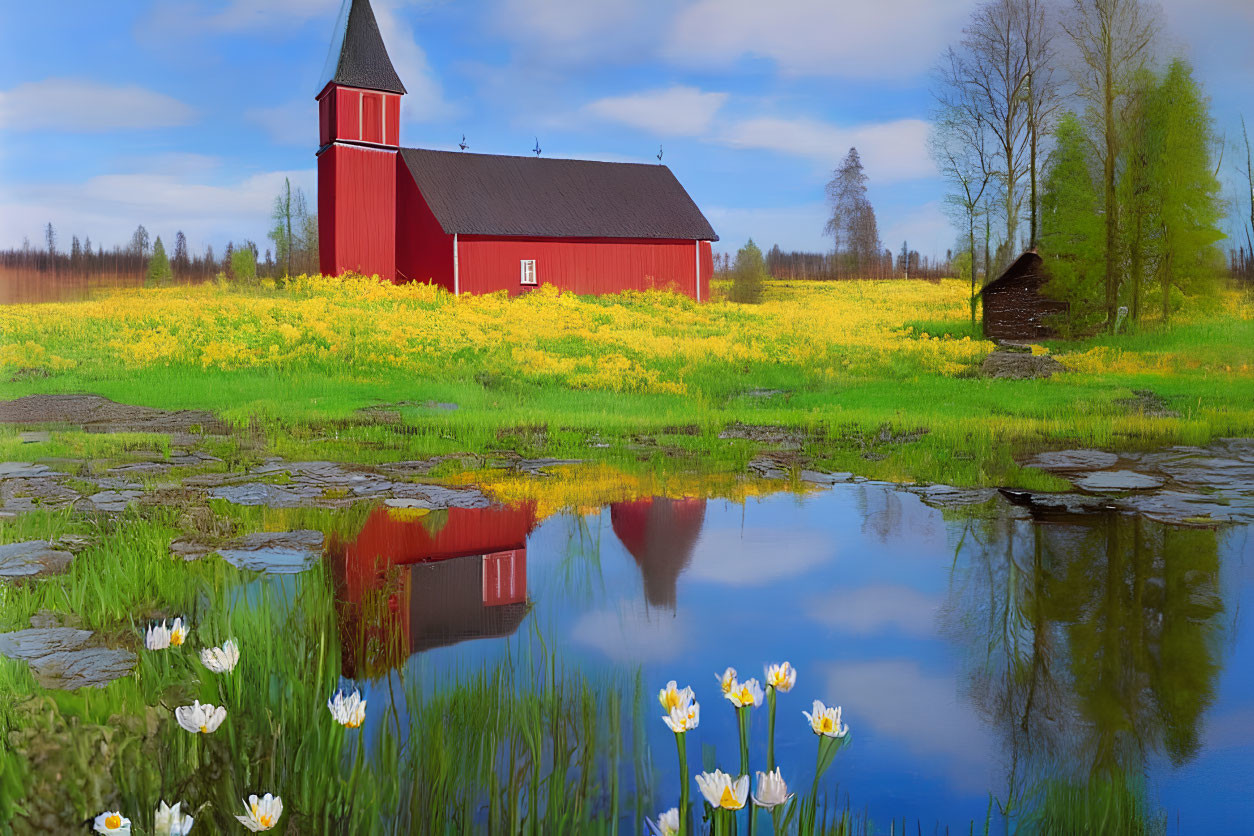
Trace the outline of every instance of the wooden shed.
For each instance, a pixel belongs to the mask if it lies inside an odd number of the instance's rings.
[[[985,286],[980,293],[983,309],[983,333],[986,338],[1000,340],[1033,340],[1055,336],[1055,332],[1050,323],[1053,316],[1067,313],[1068,303],[1044,295],[1042,289],[1049,279],[1042,257],[1034,250],[1027,250],[996,279]]]

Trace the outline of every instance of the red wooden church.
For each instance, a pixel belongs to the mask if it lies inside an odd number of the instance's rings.
[[[669,288],[706,300],[712,267],[711,242],[718,240],[711,226],[669,168],[665,166],[463,153],[399,147],[400,100],[406,91],[389,58],[368,0],[346,0],[338,30],[338,56],[319,95],[318,203],[321,271],[330,276],[352,271],[396,281],[430,281],[455,293],[506,290],[513,294],[545,283],[578,293],[611,293],[629,289]]]

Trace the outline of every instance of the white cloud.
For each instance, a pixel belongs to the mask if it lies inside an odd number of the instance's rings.
[[[246,111],[246,118],[263,129],[275,143],[282,145],[315,147],[318,140],[318,104],[310,97],[303,97],[287,103],[271,107],[263,107],[251,108]]]
[[[37,130],[56,130],[74,132],[104,132],[118,130],[135,130],[179,126],[191,123],[197,114],[194,109],[177,99],[136,85],[112,86],[84,79],[51,78],[40,81],[24,83],[6,91],[0,91],[0,130],[18,131]]]
[[[684,576],[688,579],[737,587],[758,586],[797,576],[836,557],[836,546],[828,536],[816,531],[795,530],[790,532],[787,548],[779,548],[779,533],[776,529],[747,527],[743,529],[715,529],[703,533],[695,546],[692,561]]]
[[[997,772],[995,741],[970,704],[960,698],[956,681],[951,677],[926,674],[916,662],[905,660],[882,660],[878,661],[837,663],[826,666],[825,687],[820,697],[828,704],[842,705],[844,709],[842,720],[849,724],[855,736],[863,724],[878,733],[894,738],[917,757],[929,757],[945,762],[944,775],[959,789],[969,792],[986,791]]]
[[[663,136],[693,136],[705,133],[729,96],[725,92],[704,92],[697,88],[683,85],[676,85],[667,88],[599,99],[587,105],[584,111],[593,116]]]
[[[491,25],[496,33],[513,42],[522,60],[531,65],[600,64],[625,60],[637,60],[654,52],[662,26],[672,18],[673,3],[666,0],[634,0],[630,2],[612,2],[592,0],[500,0],[491,15]]]
[[[825,0],[776,0],[767,4],[756,0],[698,0],[680,13],[667,40],[666,55],[677,63],[705,67],[725,67],[745,57],[767,58],[789,75],[824,75],[881,79],[908,79],[926,72],[943,49],[960,31],[975,0],[880,0],[854,3]]]
[[[714,140],[735,148],[765,150],[810,158],[827,169],[834,168],[852,147],[857,147],[868,177],[872,183],[881,184],[934,176],[936,170],[927,150],[928,121],[920,119],[902,119],[890,122],[870,123],[845,127],[809,118],[757,117],[733,123]]]
[[[404,3],[399,0],[375,0],[372,6],[390,58],[408,93],[402,99],[402,119],[409,122],[434,122],[454,118],[461,109],[444,98],[442,86],[415,37],[411,27],[399,9]]]
[[[686,627],[684,617],[668,610],[649,609],[639,602],[620,601],[615,608],[584,613],[572,627],[573,642],[598,650],[613,661],[637,664],[671,662],[688,650],[686,637],[691,633]]]
[[[905,586],[884,585],[834,589],[824,594],[809,598],[803,605],[808,617],[823,625],[857,635],[868,636],[892,631],[915,637],[928,637],[935,634],[935,619],[939,604],[936,600],[914,589]]]
[[[155,172],[103,174],[79,183],[31,183],[5,187],[0,193],[0,230],[5,230],[0,246],[18,246],[24,234],[37,241],[40,228],[50,220],[63,237],[89,235],[94,242],[108,247],[126,242],[137,225],[144,224],[152,235],[170,239],[180,229],[186,233],[193,248],[199,249],[209,242],[219,247],[227,240],[254,239],[264,251],[273,201],[287,176],[312,199],[316,193],[315,170],[277,171],[254,174],[238,180],[214,180],[204,166],[174,167]]]

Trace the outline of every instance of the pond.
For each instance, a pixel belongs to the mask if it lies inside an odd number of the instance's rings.
[[[325,557],[334,597],[345,688],[360,687],[374,717],[389,728],[366,747],[379,768],[408,746],[410,734],[444,734],[434,727],[462,722],[439,693],[492,670],[548,658],[553,682],[572,671],[614,693],[613,706],[594,685],[592,709],[611,767],[623,774],[622,822],[676,805],[678,780],[674,737],[662,722],[655,694],[669,680],[692,686],[702,707],[700,727],[687,735],[690,763],[738,771],[737,720],[716,679],[728,665],[762,681],[764,664],[788,660],[799,672],[795,689],[778,697],[777,759],[791,788],[808,789],[817,744],[802,714],[815,698],[840,707],[853,733],[824,780],[859,832],[888,832],[891,820],[930,832],[1036,832],[1065,827],[1081,806],[1105,805],[1142,822],[1126,832],[1248,833],[1254,818],[1254,632],[1240,614],[1254,604],[1254,547],[1248,526],[1223,529],[1168,526],[1116,512],[1038,517],[1002,501],[942,511],[891,485],[865,483],[746,500],[651,498],[541,518],[533,504],[426,512],[377,507],[356,532],[329,538]],[[766,711],[752,713],[751,768],[765,768]],[[284,589],[288,601],[307,575],[253,582]],[[447,713],[415,723],[415,711]]]

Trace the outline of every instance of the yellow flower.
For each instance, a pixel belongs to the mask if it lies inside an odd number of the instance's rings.
[[[812,729],[816,735],[821,735],[833,738],[841,738],[848,734],[849,728],[841,723],[841,706],[827,708],[821,700],[815,700],[813,704],[813,713],[802,711],[803,715],[807,717]]]
[[[272,829],[277,823],[282,814],[283,808],[282,802],[280,797],[266,793],[264,797],[259,798],[256,794],[250,796],[246,804],[247,814],[243,816],[235,816],[247,829],[253,832],[258,832]]]
[[[181,617],[175,618],[170,628],[170,633],[169,642],[171,647],[180,647],[185,641],[189,632]]]
[[[791,666],[789,662],[786,661],[780,664],[773,664],[769,666],[766,672],[767,685],[785,693],[791,690],[795,683],[797,674],[796,669]]]
[[[359,691],[355,690],[347,699],[342,692],[337,692],[333,700],[328,700],[327,706],[332,716],[339,724],[348,728],[358,728],[364,723],[366,706],[366,701],[361,698]]]
[[[738,810],[744,807],[748,796],[749,776],[744,775],[733,781],[732,777],[719,769],[712,773],[701,773],[695,779],[705,799],[712,807],[730,810]]]
[[[659,693],[659,701],[664,709],[669,712],[682,703],[694,699],[694,693],[690,686],[681,690],[677,688],[677,681],[671,680],[667,684]]]
[[[716,674],[716,678],[719,682],[723,694],[726,695],[737,681],[737,672],[735,668],[729,667],[720,675]]]
[[[106,834],[131,834],[131,822],[119,812],[113,811],[102,813],[95,818],[93,828],[97,833]]]
[[[764,694],[757,679],[753,678],[743,683],[734,681],[724,696],[737,708],[752,707],[759,707],[763,700]]]

